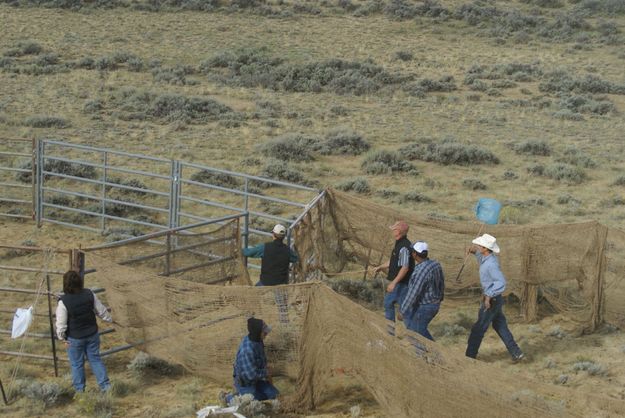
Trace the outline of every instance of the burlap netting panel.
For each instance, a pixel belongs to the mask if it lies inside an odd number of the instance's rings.
[[[295,230],[295,243],[302,260],[297,267],[298,278],[302,280],[318,277],[318,273],[335,273],[379,264],[387,260],[394,241],[388,227],[400,218],[410,225],[409,239],[427,241],[430,246],[430,257],[441,262],[447,278],[446,283],[449,295],[459,290],[479,287],[478,266],[471,256],[465,267],[459,284],[454,280],[462,264],[468,247],[479,231],[496,236],[501,249],[500,263],[509,283],[508,290],[520,298],[527,320],[536,319],[538,302],[543,297],[557,310],[592,328],[600,323],[605,312],[607,320],[623,323],[624,317],[610,306],[616,306],[616,296],[609,295],[604,308],[600,303],[603,296],[603,281],[607,280],[615,294],[624,295],[622,259],[625,254],[623,232],[611,229],[607,240],[608,228],[596,222],[555,225],[487,225],[483,227],[477,222],[461,222],[433,219],[391,209],[364,199],[328,188],[325,198],[312,208]]]
[[[268,356],[274,375],[291,377],[296,385],[283,401],[286,406],[299,411],[315,407],[321,399],[332,396],[330,383],[333,375],[344,374],[356,379],[371,392],[388,417],[454,416],[475,417],[484,415],[513,417],[597,415],[602,410],[618,416],[625,414],[624,403],[597,397],[578,397],[573,390],[522,380],[490,365],[467,359],[462,354],[428,341],[413,333],[402,340],[387,334],[384,318],[335,293],[324,285],[317,282],[274,287],[217,286],[152,275],[119,265],[97,256],[90,256],[90,262],[97,270],[88,280],[106,287],[106,297],[118,326],[125,339],[153,355],[173,361],[226,387],[232,384],[232,365],[238,344],[246,332],[246,319],[252,314],[267,321],[273,328],[266,341]]]

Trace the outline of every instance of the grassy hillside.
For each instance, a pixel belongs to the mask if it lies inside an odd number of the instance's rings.
[[[478,197],[491,196],[505,202],[504,223],[563,222],[596,219],[617,227],[625,216],[625,158],[623,141],[625,101],[624,51],[625,0],[594,1],[536,0],[473,2],[351,1],[347,0],[312,2],[233,0],[127,2],[102,0],[98,2],[15,0],[0,4],[0,135],[6,137],[48,137],[181,159],[318,186],[331,185],[425,215],[472,219],[471,209]]]

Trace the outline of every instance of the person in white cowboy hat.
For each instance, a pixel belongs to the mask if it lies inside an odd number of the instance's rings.
[[[273,239],[271,242],[263,243],[251,248],[247,248],[243,250],[244,257],[261,258],[261,268],[260,279],[256,286],[271,286],[284,284],[288,284],[289,270],[290,263],[295,263],[298,259],[297,254],[292,250],[284,242],[287,230],[285,226],[277,223],[272,230],[272,235]]]
[[[479,265],[480,281],[483,293],[477,320],[471,330],[465,355],[471,358],[476,358],[484,335],[491,324],[504,343],[510,354],[515,361],[521,360],[524,356],[508,327],[503,308],[504,301],[502,295],[506,286],[506,280],[500,268],[498,259],[495,254],[500,254],[500,249],[495,238],[487,233],[471,241],[474,245],[468,251],[475,255]]]

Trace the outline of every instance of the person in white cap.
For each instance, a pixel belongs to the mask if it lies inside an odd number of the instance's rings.
[[[395,240],[395,244],[388,262],[376,267],[374,271],[388,270],[387,279],[388,283],[384,299],[385,318],[390,321],[388,324],[388,331],[390,335],[395,335],[395,305],[400,305],[407,290],[409,281],[414,267],[414,261],[410,255],[413,246],[407,237],[409,226],[405,221],[398,221],[389,227]]]
[[[443,270],[439,262],[428,258],[429,245],[424,241],[419,241],[414,244],[412,255],[415,261],[415,267],[409,282],[408,289],[401,304],[400,311],[406,320],[407,328],[418,333],[427,338],[433,341],[434,340],[428,329],[429,324],[437,314],[440,308],[440,305],[444,298],[444,290],[445,286]]]
[[[260,279],[256,286],[271,286],[284,284],[288,284],[289,270],[290,263],[297,262],[298,258],[296,253],[289,248],[290,247],[283,242],[287,231],[284,225],[278,224],[273,227],[272,234],[273,239],[271,242],[263,243],[251,248],[247,248],[243,250],[244,257],[262,258],[261,267]]]
[[[477,321],[473,326],[468,341],[468,345],[465,353],[467,357],[476,358],[483,338],[491,323],[493,327],[504,343],[510,354],[515,361],[521,360],[524,356],[508,327],[503,310],[504,299],[502,295],[506,287],[506,280],[500,268],[498,259],[495,254],[499,254],[500,250],[495,237],[488,234],[484,234],[472,241],[473,245],[468,252],[475,254],[479,267],[480,281],[483,293]]]

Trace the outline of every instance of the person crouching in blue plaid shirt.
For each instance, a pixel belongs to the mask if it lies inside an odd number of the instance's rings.
[[[415,267],[409,282],[408,289],[400,307],[400,310],[406,322],[408,328],[433,341],[433,337],[428,330],[428,325],[438,313],[440,305],[444,298],[444,276],[442,268],[439,262],[428,258],[428,243],[421,241],[414,243],[412,255],[415,261]]]
[[[279,393],[278,389],[272,384],[272,379],[268,371],[263,341],[267,334],[271,331],[271,327],[262,320],[251,317],[247,320],[248,335],[244,337],[240,344],[236,355],[233,374],[235,391],[237,395],[252,394],[256,400],[261,401],[271,399],[275,399]],[[234,395],[230,394],[225,396],[225,401],[230,404]]]

